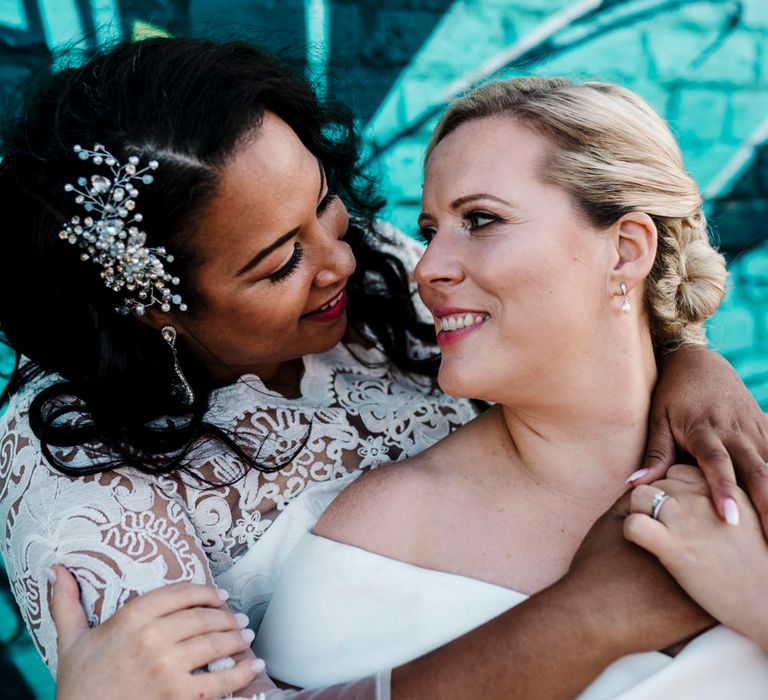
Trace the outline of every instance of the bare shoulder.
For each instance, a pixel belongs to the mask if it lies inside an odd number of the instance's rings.
[[[400,558],[406,555],[413,543],[413,534],[419,530],[418,523],[425,518],[424,495],[427,491],[429,477],[416,457],[401,463],[386,465],[365,473],[345,489],[328,507],[314,528],[314,533],[323,537],[385,555]]]

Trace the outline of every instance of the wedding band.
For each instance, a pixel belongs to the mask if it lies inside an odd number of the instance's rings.
[[[659,520],[660,511],[664,503],[669,497],[667,493],[663,491],[658,491],[654,496],[651,503],[652,509],[651,517],[655,520]]]

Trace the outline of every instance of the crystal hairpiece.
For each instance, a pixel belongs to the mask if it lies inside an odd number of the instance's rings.
[[[123,306],[114,309],[125,315],[132,310],[138,315],[143,315],[147,307],[157,303],[163,312],[169,312],[173,303],[183,312],[188,308],[179,295],[171,293],[170,286],[179,284],[179,279],[170,275],[164,268],[163,259],[171,263],[174,257],[167,253],[164,247],[146,247],[146,233],[135,226],[143,220],[141,213],[135,211],[139,185],[150,185],[154,179],[151,172],[158,168],[158,161],[152,160],[143,168],[137,155],[130,156],[124,166],[101,144],[95,144],[92,151],[75,144],[74,150],[82,161],[90,160],[97,166],[107,165],[111,170],[111,178],[101,173],[78,178],[77,185],[66,184],[64,190],[76,193],[75,202],[82,205],[86,212],[85,217],[73,216],[60,232],[58,237],[84,249],[79,258],[84,261],[91,260],[102,267],[101,277],[108,288],[115,292],[127,292]]]

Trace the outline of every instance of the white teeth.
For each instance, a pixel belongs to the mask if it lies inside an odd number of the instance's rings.
[[[436,332],[447,331],[453,331],[482,323],[488,319],[488,315],[475,315],[468,313],[463,315],[455,315],[435,318],[436,328]]]
[[[333,299],[328,303],[322,306],[318,311],[323,311],[328,309],[336,305],[340,300],[342,296],[343,290]]]

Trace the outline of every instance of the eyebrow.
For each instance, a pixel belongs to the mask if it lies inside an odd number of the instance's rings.
[[[270,254],[283,245],[299,233],[300,227],[296,227],[281,236],[273,242],[253,256],[234,276],[238,277],[251,270]],[[326,181],[324,169],[319,158],[317,160],[320,176],[320,187],[318,197],[319,201],[322,196]]]
[[[473,193],[458,198],[452,201],[449,207],[454,210],[466,204],[479,199],[495,201],[496,202],[509,207],[518,208],[513,203],[488,193]],[[421,213],[418,219],[418,223],[425,219],[432,219],[431,215],[425,213]]]

